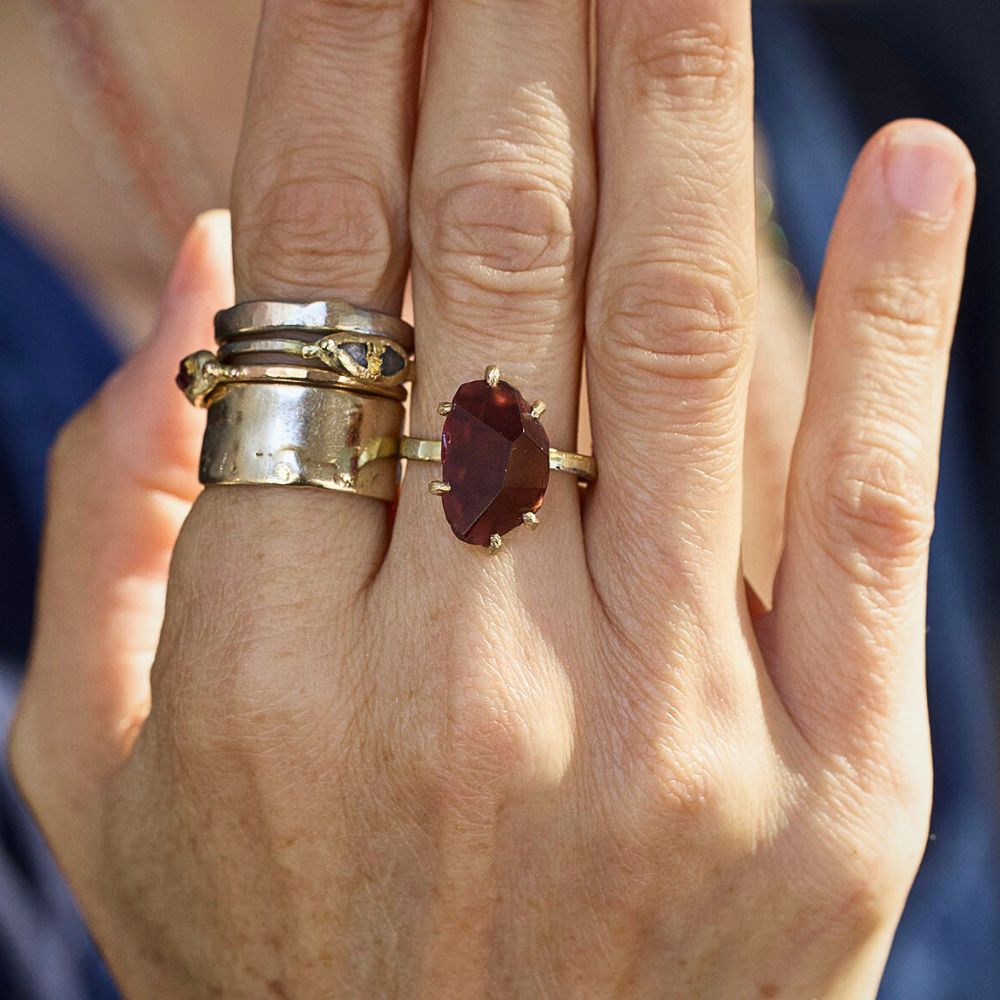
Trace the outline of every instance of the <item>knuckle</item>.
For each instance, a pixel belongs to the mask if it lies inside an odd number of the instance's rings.
[[[317,289],[334,289],[340,294],[364,300],[379,299],[394,287],[401,274],[405,235],[399,219],[393,217],[385,192],[375,181],[358,176],[330,176],[312,168],[290,176],[286,175],[274,183],[259,185],[245,178],[237,187],[243,192],[253,192],[253,203],[248,205],[246,193],[236,204],[234,256],[238,285],[257,294],[285,292],[307,297]]]
[[[882,577],[893,568],[913,564],[925,556],[934,527],[934,491],[925,468],[926,461],[913,446],[882,434],[875,438],[871,436],[835,451],[828,465],[825,488],[830,517],[822,519],[832,526],[834,551],[843,551],[843,540],[847,540],[847,564],[853,575],[863,580],[875,573]]]
[[[334,742],[329,733],[321,733],[323,715],[302,691],[280,690],[268,682],[263,666],[242,663],[209,689],[188,689],[185,697],[174,697],[160,711],[158,723],[174,756],[187,769],[202,776],[220,768],[229,773],[239,773],[259,799],[287,799],[298,779],[311,772],[319,757],[330,750]]]
[[[625,783],[621,789],[627,804],[623,812],[639,819],[641,828],[649,824],[660,829],[665,823],[675,829],[700,831],[699,836],[720,834],[730,827],[729,816],[734,797],[726,765],[720,757],[679,726],[676,720],[647,733],[629,753],[632,762],[625,768]]]
[[[419,19],[421,5],[413,0],[265,0],[265,8],[284,18],[296,35],[310,34],[305,40],[310,40],[314,31],[321,28],[325,35],[331,30],[355,32],[369,43],[387,34],[395,34],[401,25]]]
[[[945,345],[944,333],[945,327],[942,298],[934,281],[925,281],[905,276],[883,275],[855,287],[850,294],[848,304],[849,319],[848,328],[865,344],[872,342],[883,344],[895,353],[920,356],[930,354]]]
[[[663,394],[664,382],[713,383],[708,390],[716,397],[719,382],[734,382],[746,366],[750,293],[738,288],[733,277],[719,269],[714,271],[687,264],[666,261],[636,266],[620,282],[612,279],[590,329],[595,332],[595,353],[612,369],[609,373],[627,389]]]
[[[547,171],[540,165],[494,158],[481,165],[451,169],[417,192],[415,203],[420,205],[412,226],[415,257],[445,302],[489,309],[503,308],[505,317],[529,309],[537,324],[539,307],[550,302],[549,309],[566,311],[577,265],[576,218],[570,183],[557,176],[562,168]]]
[[[504,801],[527,775],[531,768],[533,738],[522,718],[506,704],[503,698],[481,692],[463,698],[450,709],[440,748],[435,784],[439,793],[456,804],[490,803]]]
[[[427,780],[435,799],[460,815],[493,815],[496,809],[519,791],[559,782],[568,767],[573,745],[571,712],[554,690],[540,689],[531,693],[509,679],[508,663],[490,662],[480,655],[463,677],[452,677],[447,683],[447,708],[432,738],[430,753],[426,754]]]
[[[733,103],[745,89],[752,71],[749,51],[734,43],[727,29],[721,24],[710,22],[695,26],[677,26],[675,12],[654,0],[646,0],[646,5],[657,8],[643,20],[637,19],[636,24],[652,20],[653,26],[635,35],[630,48],[629,66],[639,93],[665,101],[674,109],[713,109]],[[662,27],[654,23],[659,19],[669,20]]]
[[[852,814],[833,817],[816,816],[812,829],[821,824],[813,841],[812,868],[816,882],[815,899],[823,901],[834,922],[850,936],[867,937],[895,921],[918,868],[926,841],[930,810],[928,793],[926,811],[922,818],[916,817],[912,811],[878,804],[872,809],[862,800],[855,800]]]

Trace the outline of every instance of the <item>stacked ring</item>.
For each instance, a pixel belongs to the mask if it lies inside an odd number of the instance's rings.
[[[401,342],[408,352],[413,346],[413,327],[400,318],[375,311],[354,306],[342,300],[325,300],[305,303],[282,301],[245,301],[217,313],[215,319],[216,341],[221,344],[241,335],[300,330],[313,334],[334,333],[353,333],[368,336],[386,337]]]
[[[394,387],[414,380],[413,363],[401,343],[382,337],[353,334],[349,336],[327,336],[312,342],[294,338],[272,336],[229,340],[218,349],[217,357],[220,362],[234,362],[253,357],[259,362],[274,357],[282,363],[287,363],[288,356],[303,361],[314,361],[331,370],[367,385]]]
[[[412,326],[397,318],[336,300],[308,303],[254,301],[239,304],[215,315],[217,353],[202,350],[183,359],[176,382],[192,404],[209,408],[200,466],[200,481],[207,485],[261,484],[310,486],[392,500],[397,496],[399,444],[407,382],[413,380]]]
[[[200,481],[207,485],[272,485],[317,487],[392,501],[398,494],[399,460],[441,462],[444,478],[430,482],[429,490],[442,498],[445,516],[455,535],[464,542],[498,552],[505,534],[518,526],[537,528],[551,470],[567,472],[586,484],[597,479],[595,458],[551,447],[540,419],[546,407],[541,400],[529,404],[516,387],[502,380],[498,366],[488,366],[483,379],[461,384],[452,400],[439,404],[438,413],[445,418],[440,439],[402,437],[406,383],[414,380],[413,329],[401,319],[336,301],[308,303],[246,302],[216,314],[217,353],[202,350],[183,359],[176,381],[191,403],[209,409],[200,465]]]

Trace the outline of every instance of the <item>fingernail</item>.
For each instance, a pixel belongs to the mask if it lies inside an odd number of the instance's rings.
[[[900,128],[892,137],[886,153],[886,174],[889,193],[896,205],[905,213],[944,223],[954,215],[959,188],[965,176],[971,169],[971,163],[963,145],[952,133],[931,123],[914,123]]]

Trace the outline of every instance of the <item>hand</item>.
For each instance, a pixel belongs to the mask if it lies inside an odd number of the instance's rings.
[[[175,358],[208,337],[211,312],[230,297],[216,219],[201,223],[183,250],[156,337],[67,428],[54,451],[49,524],[34,657],[10,745],[16,775],[68,874],[128,998],[255,997],[871,997],[925,840],[931,782],[922,670],[925,580],[943,389],[975,183],[965,148],[940,126],[904,121],[878,134],[860,158],[835,229],[818,310],[809,392],[790,479],[786,546],[770,615],[750,621],[740,571],[741,451],[757,307],[748,0],[601,0],[597,6],[597,133],[589,118],[587,2],[436,4],[417,131],[416,98],[425,17],[420,3],[266,2],[233,197],[236,297],[341,297],[382,309],[399,308],[411,241],[420,377],[412,408],[413,433],[430,437],[440,425],[434,406],[491,362],[549,407],[545,423],[555,446],[573,446],[581,351],[586,351],[591,419],[602,479],[582,496],[569,476],[554,476],[537,534],[516,533],[495,558],[455,541],[427,489],[433,468],[410,466],[393,528],[378,501],[283,488],[213,487],[197,498],[177,541],[151,684],[168,554],[195,490],[196,418],[168,383]]]

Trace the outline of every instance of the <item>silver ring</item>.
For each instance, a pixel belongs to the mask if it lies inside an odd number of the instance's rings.
[[[200,481],[206,485],[269,485],[314,487],[369,496],[386,501],[396,500],[398,477],[398,444],[405,410],[399,401],[324,386],[256,383],[226,383],[211,398],[200,464]]]
[[[408,353],[413,347],[413,327],[400,318],[384,313],[355,306],[343,300],[334,299],[312,302],[300,302],[257,300],[245,301],[217,313],[215,319],[215,331],[217,343],[224,344],[235,337],[247,334],[275,332],[299,329],[324,333],[349,333],[389,338],[402,344]]]

